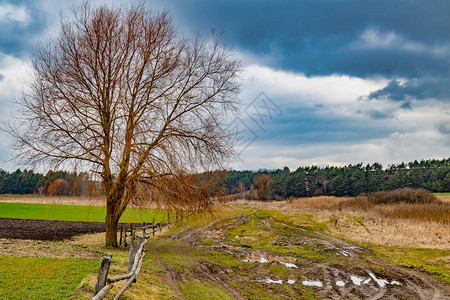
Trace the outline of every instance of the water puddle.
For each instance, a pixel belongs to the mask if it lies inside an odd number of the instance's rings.
[[[336,285],[340,287],[346,286],[344,285],[347,284],[343,281],[336,281]]]
[[[291,263],[287,263],[281,262],[279,263],[289,268],[298,268],[295,264]]]
[[[310,281],[306,280],[301,283],[306,286],[310,286],[323,287],[323,286],[322,282],[318,281]]]

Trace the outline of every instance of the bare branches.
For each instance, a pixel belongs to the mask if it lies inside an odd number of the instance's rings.
[[[129,201],[141,195],[144,190],[152,194],[151,200],[165,199],[166,203],[175,207],[186,207],[183,196],[206,204],[208,197],[199,181],[194,182],[188,175],[190,170],[210,164],[219,165],[232,155],[231,136],[227,129],[224,116],[235,112],[237,103],[239,62],[221,45],[219,35],[206,40],[197,35],[190,39],[179,38],[174,30],[171,19],[166,12],[155,16],[142,5],[133,7],[127,10],[115,9],[104,5],[94,9],[86,4],[74,12],[74,18],[61,19],[62,30],[59,37],[47,44],[40,45],[33,60],[34,75],[30,87],[31,92],[21,98],[22,109],[9,130],[15,139],[16,156],[26,163],[50,162],[57,165],[73,161],[81,161],[102,176],[111,212],[117,220]],[[195,202],[188,200],[189,206]]]

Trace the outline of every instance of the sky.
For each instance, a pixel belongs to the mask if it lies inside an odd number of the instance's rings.
[[[380,0],[323,0],[265,1],[221,0],[209,1],[155,0],[145,2],[155,12],[168,11],[180,35],[189,36],[196,32],[207,35],[213,30],[223,30],[223,41],[242,61],[242,91],[240,95],[242,112],[231,122],[239,131],[236,149],[239,159],[227,165],[234,169],[273,169],[287,166],[292,169],[308,165],[338,165],[381,162],[384,166],[405,161],[448,157],[450,148],[450,17],[450,1]],[[70,14],[71,5],[80,5],[81,1],[56,1],[50,0],[0,1],[0,120],[5,121],[16,108],[12,101],[24,90],[31,73],[30,56],[36,43],[46,41],[58,34],[60,12]],[[13,161],[3,161],[10,156],[10,138],[4,133],[0,133],[0,168],[11,170],[19,166]],[[92,1],[93,5],[114,2],[116,6],[128,1]]]

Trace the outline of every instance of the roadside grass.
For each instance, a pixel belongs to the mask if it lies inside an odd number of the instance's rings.
[[[98,265],[98,261],[67,258],[61,259],[57,258],[35,257],[31,258],[23,257],[0,257],[0,264],[1,268],[0,275],[0,295],[2,299],[66,299],[71,296],[84,277],[93,271]]]
[[[99,222],[105,222],[106,208],[100,206],[48,204],[28,203],[4,203],[0,203],[0,218],[7,218],[28,219],[45,220],[76,221]],[[154,217],[156,222],[167,217],[167,211],[165,210],[132,208],[127,208],[119,222],[128,223],[150,222]]]

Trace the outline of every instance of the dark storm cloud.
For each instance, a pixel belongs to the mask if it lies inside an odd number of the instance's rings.
[[[0,40],[0,52],[18,57],[24,56],[28,56],[36,42],[35,38],[46,30],[47,30],[47,23],[46,19],[47,13],[41,9],[36,1],[0,1],[0,7],[8,7],[13,9],[9,13],[9,17],[0,20],[1,31]],[[26,17],[24,20],[17,20],[10,16],[15,14],[15,11],[21,10],[22,15],[25,11]]]
[[[361,77],[379,75],[390,78],[400,77],[413,78],[425,76],[438,76],[448,71],[450,63],[450,52],[439,51],[439,47],[450,46],[450,1],[411,1],[407,0],[391,1],[361,1],[357,0],[337,1],[304,0],[300,1],[240,1],[236,0],[208,1],[188,1],[172,0],[164,4],[184,26],[205,31],[218,26],[225,29],[224,38],[228,44],[233,44],[237,49],[255,56],[266,57],[271,67],[299,72],[311,75],[346,74]],[[379,32],[382,45],[366,45],[355,43],[369,30]],[[393,42],[388,40],[394,36]]]
[[[378,100],[383,99],[387,99],[395,101],[403,101],[411,99],[420,100],[434,99],[448,101],[450,100],[450,77],[440,77],[438,78],[425,78],[408,80],[407,82],[403,83],[397,80],[393,80],[385,87],[371,93],[368,97],[370,99],[374,99]]]
[[[249,138],[252,133],[256,134],[258,141],[272,145],[295,145],[316,144],[339,143],[339,142],[350,143],[359,142],[375,138],[386,138],[396,130],[392,128],[388,128],[382,123],[361,122],[357,120],[342,116],[335,115],[329,112],[326,106],[320,105],[309,106],[288,104],[284,101],[280,99],[275,99],[285,104],[280,104],[283,111],[281,116],[268,120],[264,131],[262,131],[249,119],[242,119],[251,131],[247,132]],[[370,112],[375,120],[382,120],[392,117],[386,113],[378,112]],[[368,113],[359,112],[359,114],[367,115]]]

